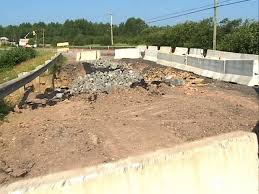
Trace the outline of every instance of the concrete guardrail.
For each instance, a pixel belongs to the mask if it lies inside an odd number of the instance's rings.
[[[114,163],[104,164],[93,167],[60,173],[16,183],[0,188],[0,194],[86,194],[105,194],[109,193],[116,194],[194,194],[258,194],[258,147],[257,138],[254,133],[240,132],[235,132],[216,137],[208,138],[198,141],[177,146],[170,149],[160,150],[153,153],[131,158]]]

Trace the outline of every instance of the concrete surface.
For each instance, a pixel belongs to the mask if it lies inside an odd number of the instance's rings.
[[[100,51],[92,50],[90,51],[88,51],[78,52],[76,57],[76,61],[81,62],[88,61],[92,61],[100,59],[101,56]]]
[[[172,53],[172,48],[168,46],[164,46],[160,47],[160,48],[159,52],[164,53]]]
[[[158,51],[156,50],[148,49],[145,51],[144,60],[146,60],[156,62],[157,62]]]
[[[233,59],[238,60],[236,59],[245,60],[257,60],[257,61],[259,60],[259,56],[257,55],[248,54],[238,53],[229,52],[221,51],[207,50],[207,53],[206,58],[224,59]]]
[[[158,53],[157,59],[157,63],[162,64],[164,64],[168,66],[172,66],[172,67],[177,64],[186,65],[186,56],[182,55],[169,54],[165,53]],[[174,63],[174,65],[171,64]]]
[[[176,47],[175,50],[174,54],[179,55],[186,55],[188,52],[188,48],[180,47]]]
[[[214,71],[214,72],[223,73],[223,75],[225,71],[224,68],[224,61],[222,60],[211,59],[201,58],[189,56],[187,56],[187,65],[191,66],[205,70]]]
[[[258,194],[258,144],[256,135],[252,133],[242,132],[236,132],[215,137],[209,138],[175,147],[171,149],[160,150],[149,154],[128,159],[114,163],[106,164],[88,168],[51,175],[9,185],[0,189],[0,194],[75,194],[105,194],[109,193],[116,194],[158,194],[156,193],[166,194]]]
[[[158,51],[158,47],[156,46],[148,46],[148,50],[157,51]]]
[[[138,45],[137,48],[138,50],[139,48],[140,52],[145,52],[146,48],[147,50],[147,45]]]
[[[194,48],[190,48],[189,55],[194,55],[195,57],[195,55],[199,57],[203,57],[203,53],[204,53],[203,49]]]
[[[136,59],[141,58],[141,51],[139,49],[135,48],[128,48],[126,49],[115,49],[115,55],[114,59]]]
[[[57,43],[57,47],[68,47],[69,46],[69,42],[65,42],[61,43]]]
[[[226,60],[225,63],[225,73],[227,74],[231,74],[247,76],[253,76],[254,61],[252,60]]]

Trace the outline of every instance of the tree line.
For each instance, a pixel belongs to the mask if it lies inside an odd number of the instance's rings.
[[[136,18],[129,18],[126,22],[113,26],[114,36],[114,42],[118,44],[127,44],[136,45],[143,44],[163,46],[198,48],[211,49],[212,47],[213,31],[213,22],[212,18],[205,19],[201,21],[189,21],[171,26],[152,26],[145,23],[142,19]],[[45,43],[54,45],[58,42],[63,42],[68,41],[72,45],[80,46],[93,44],[110,45],[110,23],[94,23],[81,18],[76,20],[67,20],[63,23],[48,23],[48,24],[41,22],[32,24],[28,23],[24,23],[19,25],[0,26],[0,36],[6,36],[12,41],[18,42],[19,38],[23,38],[28,32],[36,31],[38,42],[42,42],[43,29],[45,33]],[[259,54],[259,22],[254,20],[247,20],[237,19],[231,20],[226,18],[219,22],[218,32],[217,41],[218,39],[217,49],[219,50],[244,53]]]

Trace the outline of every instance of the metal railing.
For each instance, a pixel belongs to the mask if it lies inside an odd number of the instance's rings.
[[[30,72],[29,72],[22,76],[6,82],[2,84],[0,84],[0,99],[2,99],[22,87],[29,83],[42,74],[46,71],[53,65],[55,64],[62,55],[60,54],[58,54],[55,56],[50,60],[45,62],[45,64],[37,67],[36,69]]]

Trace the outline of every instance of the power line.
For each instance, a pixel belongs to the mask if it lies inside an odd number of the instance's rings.
[[[167,17],[162,19],[154,20],[146,23],[153,23],[166,20],[175,18],[183,16],[190,15],[196,13],[202,12],[208,10],[216,8],[214,7],[216,6],[211,6],[213,7],[208,7],[203,9],[195,10],[197,11],[192,11],[187,13],[176,15],[169,17]],[[251,1],[253,0],[239,0],[241,1],[230,2],[232,3],[221,4],[216,7],[224,7],[227,6],[241,3]]]
[[[207,8],[214,5],[215,4],[208,4],[206,5],[202,5],[204,6],[189,9],[181,11],[171,13],[155,17],[145,20],[148,21],[152,21],[158,19],[162,18],[161,19],[165,17],[174,15],[187,12],[193,11],[198,9]],[[230,1],[234,1],[232,0],[225,0],[220,3],[225,3]]]

